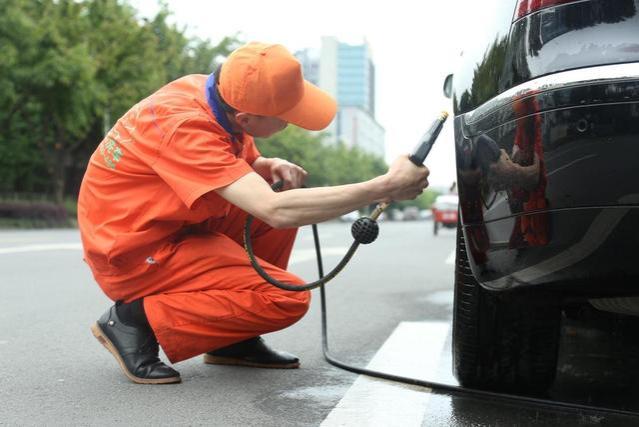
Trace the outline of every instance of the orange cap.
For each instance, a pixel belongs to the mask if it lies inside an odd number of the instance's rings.
[[[276,117],[308,130],[320,130],[329,125],[335,115],[337,107],[335,100],[328,94],[303,78],[300,62],[282,45],[251,42],[232,52],[223,65],[219,80],[219,92],[224,101],[238,111],[264,116]]]

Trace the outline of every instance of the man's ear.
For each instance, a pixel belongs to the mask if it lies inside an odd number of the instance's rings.
[[[243,127],[247,125],[250,121],[251,114],[243,112],[236,112],[234,117],[236,121],[239,125]]]

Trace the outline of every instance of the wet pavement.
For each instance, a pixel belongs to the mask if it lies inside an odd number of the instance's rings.
[[[576,404],[639,412],[639,341],[637,337],[639,326],[637,319],[594,312],[586,314],[587,318],[576,320],[564,318],[562,330],[557,377],[553,386],[547,393],[529,396],[532,397]],[[535,405],[479,399],[474,397],[442,395],[435,394],[431,399],[427,411],[429,417],[424,419],[423,426],[617,426],[639,426],[639,416],[627,416],[589,410],[569,410],[541,405]],[[438,374],[438,379],[450,384],[458,384],[450,375],[450,358]],[[444,352],[451,351],[449,346]]]

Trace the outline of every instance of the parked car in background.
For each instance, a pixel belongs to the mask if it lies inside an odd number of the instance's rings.
[[[409,206],[404,208],[403,213],[403,220],[406,221],[411,221],[418,220],[420,219],[419,214],[419,208],[415,206]]]
[[[432,218],[432,210],[430,209],[421,209],[419,212],[419,219],[422,220],[427,220]]]
[[[447,194],[445,195],[441,195],[436,198],[432,206],[433,230],[433,234],[437,235],[440,227],[451,228],[456,228],[458,221],[458,195],[454,194]]]
[[[472,31],[455,75],[446,79],[445,92],[452,96],[460,215],[457,238],[453,332],[453,362],[455,375],[462,385],[504,391],[542,391],[551,385],[555,377],[561,315],[568,305],[587,305],[616,313],[639,314],[639,269],[635,268],[639,237],[639,0],[484,0],[480,31]]]
[[[404,219],[404,214],[402,210],[396,208],[392,208],[384,212],[388,215],[388,219],[392,220],[393,221],[403,221]]]

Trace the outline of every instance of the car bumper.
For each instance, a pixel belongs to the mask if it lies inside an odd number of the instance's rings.
[[[549,289],[596,295],[639,294],[639,272],[633,270],[639,231],[639,80],[639,62],[571,71],[531,81],[456,119],[456,146],[461,213],[473,273],[483,286],[497,290],[543,285]],[[478,135],[486,135],[493,146],[482,146],[485,140]]]
[[[468,243],[471,265],[474,275],[484,287],[494,290],[506,290],[519,287],[544,286],[547,290],[568,291],[572,294],[588,296],[634,295],[639,293],[639,270],[636,266],[636,256],[639,239],[637,227],[639,223],[639,207],[628,204],[622,204],[616,207],[585,208],[540,212],[533,215],[541,223],[547,224],[548,238],[546,244],[539,246],[528,245],[519,238],[523,217],[513,217],[465,227],[464,232]],[[639,198],[638,193],[631,202],[635,203]]]

